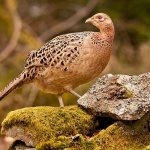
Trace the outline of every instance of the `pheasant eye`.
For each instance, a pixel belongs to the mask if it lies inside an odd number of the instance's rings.
[[[104,17],[100,16],[98,16],[98,18],[100,22],[104,21]]]
[[[102,19],[103,17],[102,16],[98,16],[98,19]]]

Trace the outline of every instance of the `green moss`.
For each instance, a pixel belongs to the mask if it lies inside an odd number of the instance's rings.
[[[124,150],[148,150],[148,149],[150,145],[150,132],[144,130],[144,125],[147,120],[150,116],[148,112],[142,119],[135,122],[124,122],[126,123],[121,122],[117,122],[105,129],[98,132],[97,135],[94,136],[90,138],[80,135],[79,138],[75,139],[75,140],[67,138],[65,139],[69,139],[68,141],[64,140],[58,142],[57,147],[55,147],[56,145],[53,147],[53,143],[50,141],[46,143],[42,143],[41,145],[37,145],[37,149],[43,150],[50,149],[59,149],[64,148],[67,150],[117,150],[115,149]],[[64,147],[61,145],[65,145]]]
[[[72,106],[63,108],[58,107],[48,107],[44,106],[46,107],[38,107],[26,108],[10,112],[2,124],[3,128],[2,129],[2,133],[5,133],[6,130],[14,126],[16,126],[24,129],[27,134],[33,135],[32,139],[33,139],[34,143],[38,144],[36,143],[46,142],[51,139],[52,141],[52,139],[56,141],[58,137],[63,135],[64,136],[68,137],[72,135],[75,135],[79,133],[83,135],[87,135],[92,133],[95,130],[96,124],[95,118],[76,106]]]
[[[26,133],[30,133],[32,135],[32,139],[36,144],[36,150],[50,150],[48,149],[56,150],[60,149],[71,150],[117,150],[115,149],[124,150],[148,150],[150,146],[150,132],[148,132],[148,128],[145,128],[146,123],[150,118],[150,114],[148,113],[141,119],[137,121],[131,122],[117,122],[111,125],[107,128],[100,131],[96,131],[97,122],[94,117],[88,114],[80,108],[76,106],[71,106],[63,108],[51,107],[38,107],[26,108],[14,111],[10,113],[3,122],[2,125],[3,129],[3,133],[10,128],[14,126],[20,127],[26,130],[25,134]]]
[[[37,145],[36,149],[40,150],[57,149],[61,149],[65,148],[65,150],[117,150],[115,149],[122,150],[148,150],[150,142],[150,133],[141,131],[142,132],[134,132],[134,130],[131,130],[130,126],[126,125],[121,122],[118,122],[110,126],[105,130],[100,131],[99,133],[91,138],[88,139],[84,137],[81,135],[78,139],[74,140],[67,138],[65,138],[69,140],[59,140],[54,143],[53,144],[51,140],[45,143],[43,143],[39,145]]]
[[[86,140],[86,138],[85,138],[81,135],[80,134],[77,138],[73,139],[72,137],[68,137],[62,136],[58,137],[57,141],[53,140],[49,140],[48,142],[38,144],[36,147],[37,150],[46,150],[53,149],[51,150],[56,149],[63,149],[65,148],[67,150],[72,149],[77,150],[75,149],[80,150],[91,150],[95,149],[95,146],[93,142]]]
[[[99,146],[99,150],[115,150],[116,148],[120,150],[141,150],[145,148],[145,146],[149,145],[150,143],[150,133],[142,131],[136,132],[129,127],[131,126],[126,125],[121,122],[119,122],[110,126],[105,130],[103,130],[96,135],[92,140],[98,148]]]
[[[37,143],[36,149],[38,150],[42,150],[57,149],[62,149],[70,146],[72,143],[73,142],[71,138],[68,138],[64,136],[60,136],[56,139],[57,138],[51,139],[49,141],[38,144]]]

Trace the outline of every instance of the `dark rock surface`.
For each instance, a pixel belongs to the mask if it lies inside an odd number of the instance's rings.
[[[135,120],[139,119],[150,110],[150,72],[147,73],[136,76],[137,75],[115,75],[109,74],[102,77],[98,79],[96,83],[89,89],[89,91],[78,100],[78,104],[95,115],[99,116],[103,116],[112,117],[115,119],[124,120]]]

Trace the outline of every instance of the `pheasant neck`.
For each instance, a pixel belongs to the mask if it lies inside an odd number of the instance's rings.
[[[106,26],[100,29],[100,33],[104,35],[112,38],[113,40],[114,36],[114,32],[115,34],[114,27],[113,25],[108,25],[110,26]]]

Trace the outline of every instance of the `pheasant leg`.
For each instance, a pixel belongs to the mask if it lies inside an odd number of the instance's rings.
[[[72,90],[66,90],[69,92],[79,98],[81,97],[79,94]]]
[[[58,99],[59,101],[60,107],[64,107],[63,98],[62,100],[62,95],[58,95]]]

